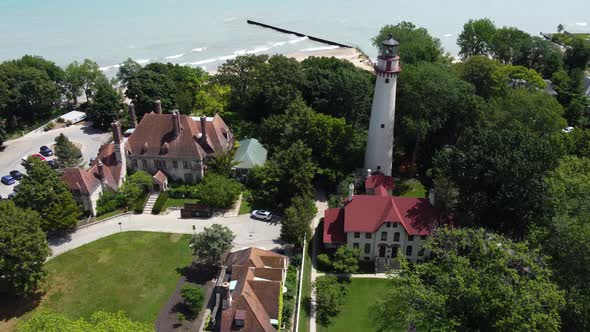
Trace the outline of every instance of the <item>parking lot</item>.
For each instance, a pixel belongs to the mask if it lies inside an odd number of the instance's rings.
[[[21,164],[21,159],[35,153],[39,153],[39,148],[44,145],[52,147],[55,142],[54,139],[62,133],[68,137],[74,144],[80,144],[85,166],[90,158],[95,156],[98,152],[99,147],[111,137],[111,133],[101,131],[84,124],[77,124],[69,127],[43,132],[32,132],[24,136],[17,139],[5,142],[3,151],[0,151],[0,177],[7,175],[13,170],[20,170],[24,175],[24,168]],[[14,184],[8,186],[0,183],[0,195],[5,199],[13,190],[13,186],[18,185],[18,181]]]

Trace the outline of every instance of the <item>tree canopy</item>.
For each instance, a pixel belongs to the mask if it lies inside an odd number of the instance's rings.
[[[205,227],[203,231],[191,238],[189,244],[192,248],[196,260],[210,264],[218,264],[223,254],[231,250],[233,246],[232,242],[235,238],[235,234],[227,227],[218,224],[214,224],[209,227]]]
[[[403,59],[403,64],[417,64],[423,62],[436,62],[443,59],[443,51],[440,40],[431,36],[425,28],[418,28],[412,22],[403,21],[395,25],[386,25],[381,28],[377,36],[372,38],[373,45],[378,49],[382,49],[382,42],[388,38],[390,34],[400,43],[399,48],[399,52]]]
[[[539,251],[529,249],[526,243],[516,243],[505,237],[479,229],[442,229],[437,230],[426,246],[432,251],[432,260],[411,267],[404,259],[400,258],[401,270],[398,277],[391,278],[391,288],[373,307],[372,316],[376,331],[395,331],[402,329],[414,328],[421,331],[487,331],[491,330],[514,331],[558,331],[560,327],[559,311],[564,303],[563,294],[551,280],[551,273]]]
[[[313,200],[308,197],[295,197],[291,200],[291,204],[284,212],[281,221],[281,239],[288,243],[298,247],[302,246],[305,235],[307,235],[310,239],[310,223],[317,213],[317,209]]]
[[[109,130],[111,123],[119,119],[119,111],[123,108],[122,99],[118,92],[108,83],[103,83],[98,85],[93,102],[87,106],[86,112],[88,117],[93,123],[94,127],[104,130]]]
[[[29,320],[24,320],[18,324],[17,332],[34,332],[38,331],[55,332],[77,332],[81,331],[90,332],[148,332],[153,331],[153,325],[146,323],[133,321],[126,317],[123,311],[112,313],[100,311],[93,313],[89,320],[82,318],[75,320],[55,311],[51,311],[46,309],[38,310]]]
[[[37,213],[31,210],[24,210],[15,206],[11,200],[0,201],[0,270],[4,279],[0,282],[0,293],[7,290],[20,295],[25,295],[35,291],[45,275],[43,264],[51,252],[48,246],[45,233],[40,229],[41,219]],[[2,289],[5,282],[9,289]]]
[[[62,167],[77,167],[81,163],[82,159],[82,153],[80,149],[75,145],[62,133],[55,138],[55,155],[58,159],[58,164]]]

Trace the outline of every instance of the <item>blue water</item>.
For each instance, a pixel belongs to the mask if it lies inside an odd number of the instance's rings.
[[[0,61],[19,57],[25,54],[37,54],[63,65],[75,60],[93,59],[111,75],[117,71],[114,66],[129,57],[141,62],[162,61],[187,64],[212,69],[227,59],[243,53],[290,53],[325,46],[311,41],[246,24],[247,18],[360,47],[372,57],[376,54],[369,40],[385,24],[394,24],[402,20],[409,20],[430,30],[431,34],[441,39],[445,50],[453,54],[457,54],[456,37],[469,18],[491,17],[498,26],[507,25],[515,26],[534,34],[544,31],[553,31],[558,24],[564,24],[569,31],[590,32],[590,8],[587,1],[575,0],[557,2],[546,0],[499,0],[487,1],[465,0],[377,0],[373,1],[347,0],[222,0],[214,1],[186,0],[110,0],[89,1],[57,0],[0,0]]]

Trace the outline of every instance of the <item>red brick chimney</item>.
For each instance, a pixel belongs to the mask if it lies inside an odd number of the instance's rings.
[[[201,139],[205,140],[205,142],[207,138],[206,129],[206,116],[202,116],[200,117],[201,135]]]
[[[122,140],[121,126],[119,121],[116,121],[112,123],[112,129],[114,142],[115,144],[119,144],[123,141]]]
[[[162,110],[161,103],[160,99],[157,99],[155,102],[155,113],[158,114],[162,114]]]
[[[97,163],[97,167],[99,175],[100,180],[103,181],[104,181],[105,177],[104,171],[104,167],[102,161],[99,159]]]
[[[174,133],[175,137],[178,137],[180,134],[180,129],[181,131],[180,124],[180,118],[178,112],[178,110],[174,110],[172,114],[172,119],[173,123]]]
[[[135,112],[134,105],[132,104],[131,103],[128,107],[128,111],[130,119],[131,125],[134,128],[136,128],[138,124],[137,121],[136,113]]]

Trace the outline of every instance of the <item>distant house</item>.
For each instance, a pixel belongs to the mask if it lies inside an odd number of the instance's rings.
[[[269,251],[256,248],[249,248],[232,253],[227,257],[224,269],[218,279],[217,294],[217,302],[212,314],[216,319],[216,331],[223,331],[273,332],[278,331],[280,312],[280,306],[288,261],[286,256]]]
[[[145,114],[141,121],[127,139],[126,146],[126,156],[128,164],[133,170],[142,170],[154,175],[160,170],[164,172],[166,176],[172,179],[191,183],[201,179],[204,175],[207,160],[213,157],[218,153],[225,152],[232,149],[234,139],[230,130],[221,117],[217,114],[213,117],[202,117],[198,118],[185,115],[175,111],[171,114],[162,114],[160,107],[156,107],[156,112]],[[131,119],[135,119],[135,113],[132,104],[129,109]]]
[[[67,185],[75,200],[83,206],[84,210],[96,216],[96,204],[102,193],[107,190],[111,190],[116,191],[122,184],[126,175],[126,163],[123,150],[123,142],[120,133],[120,124],[116,122],[112,124],[115,139],[113,143],[109,144],[105,144],[100,147],[97,157],[92,163],[90,168],[86,170],[79,168],[66,168],[60,179]]]
[[[421,263],[428,257],[429,251],[422,247],[437,225],[437,215],[436,211],[427,198],[396,197],[390,195],[393,183],[393,178],[378,174],[367,177],[366,187],[373,194],[363,195],[354,195],[352,186],[347,200],[343,208],[331,208],[325,211],[324,219],[323,240],[326,247],[333,248],[343,245],[347,245],[360,250],[360,259],[368,261],[375,261],[377,270],[391,266],[393,259],[402,254],[410,262]]]
[[[238,163],[235,167],[237,177],[245,177],[249,170],[256,166],[261,166],[265,164],[267,157],[268,152],[257,139],[246,139],[239,142],[239,146],[234,156],[234,161]]]

